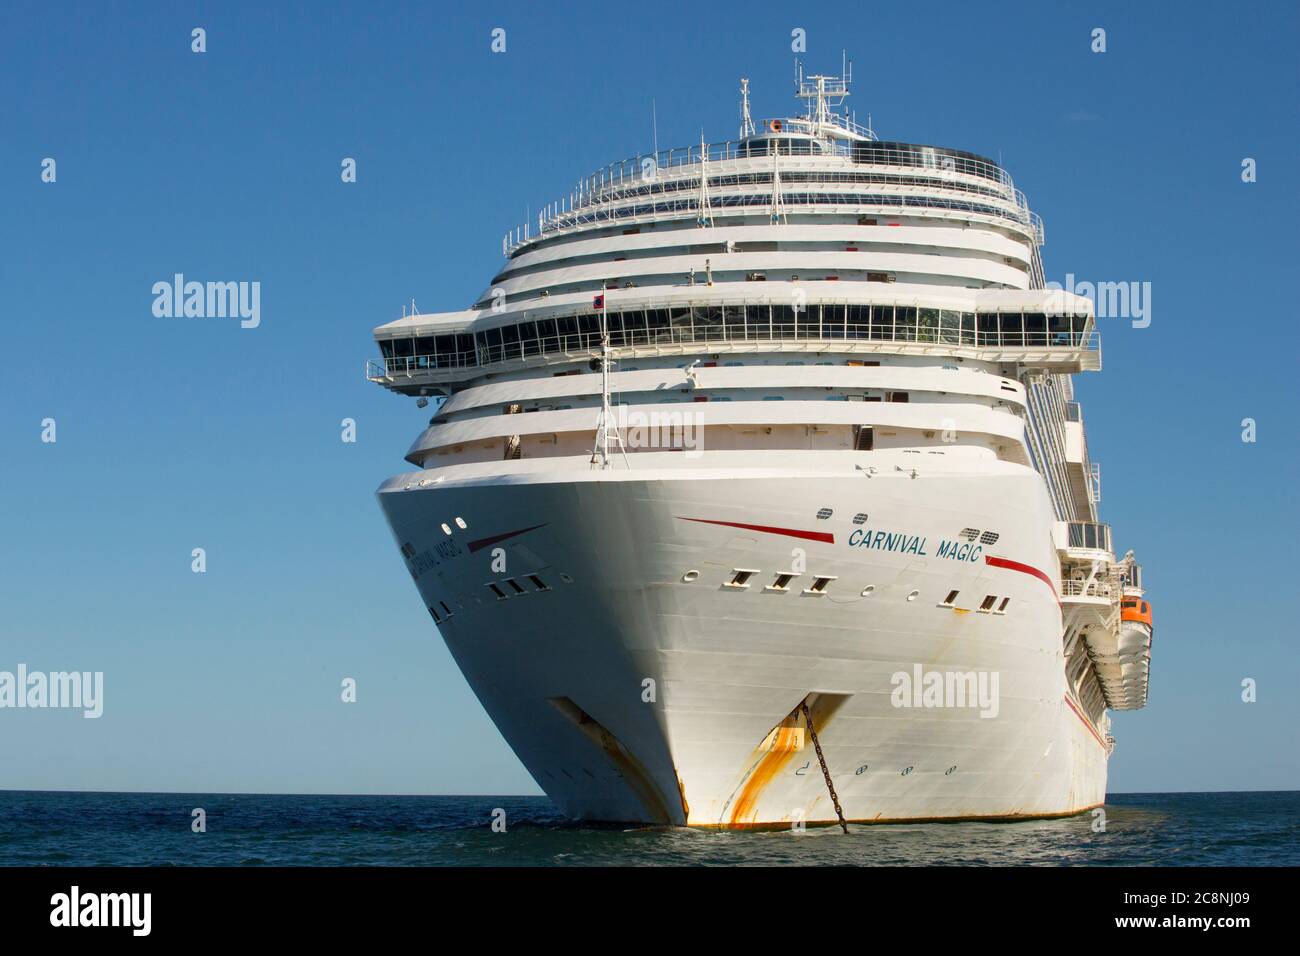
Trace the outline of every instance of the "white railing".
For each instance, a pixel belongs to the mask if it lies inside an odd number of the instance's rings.
[[[799,197],[816,191],[806,189],[794,190],[787,188],[782,191],[782,204],[786,213],[821,211],[838,206],[860,214],[908,215],[917,211],[939,209],[992,218],[1025,227],[1036,244],[1042,245],[1041,221],[1035,222],[1032,215],[988,204],[931,196],[895,196],[866,193],[851,195],[823,194],[825,202],[799,202]],[[699,213],[700,206],[697,196],[682,195],[671,199],[650,197],[643,204],[601,205],[565,213],[562,217],[545,222],[537,234],[526,228],[503,238],[503,254],[507,256],[532,242],[599,224],[632,226],[642,223],[684,219]],[[710,207],[713,217],[734,209],[764,210],[771,205],[770,193],[755,193],[730,196],[710,196]]]
[[[804,140],[771,139],[787,128],[742,140],[675,148],[624,159],[583,178],[567,197],[543,207],[538,213],[536,234],[530,221],[513,230],[503,240],[504,255],[538,238],[597,222],[617,222],[641,216],[609,207],[633,194],[640,194],[655,184],[665,193],[668,185],[690,186],[689,180],[699,181],[702,162],[716,167],[716,171],[762,170],[766,163],[749,162],[743,166],[738,161],[767,160],[769,143],[776,142],[778,155],[789,160],[837,157],[850,159],[863,169],[915,172],[953,173],[977,177],[999,187],[996,197],[1010,201],[1018,211],[1018,221],[1029,226],[1041,246],[1044,234],[1041,220],[1029,210],[1027,199],[1003,168],[981,159],[930,146],[879,143],[872,132],[837,116],[837,124],[866,140],[852,141],[827,137]],[[671,219],[696,208],[697,203],[687,203],[684,207],[650,211],[651,221],[662,214]],[[783,124],[807,125],[807,120],[784,120]],[[803,165],[796,162],[791,171],[797,171]]]
[[[1060,592],[1062,597],[1075,597],[1084,596],[1109,600],[1117,599],[1121,592],[1116,582],[1107,577],[1102,579],[1083,580],[1065,579],[1060,582]]]

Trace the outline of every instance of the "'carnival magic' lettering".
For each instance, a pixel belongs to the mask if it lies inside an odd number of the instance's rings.
[[[973,543],[965,543],[945,540],[941,541],[936,553],[938,557],[944,557],[960,561],[977,562],[982,554],[982,547]]]
[[[848,544],[852,547],[862,547],[895,552],[905,554],[928,555],[925,549],[926,537],[891,531],[877,531],[873,532],[869,529],[858,529],[851,533]]]

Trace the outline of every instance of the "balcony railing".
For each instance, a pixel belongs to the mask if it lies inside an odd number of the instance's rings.
[[[701,164],[707,163],[711,174],[755,170],[755,164],[738,161],[760,159],[776,153],[782,157],[814,159],[840,157],[863,169],[895,170],[902,174],[929,173],[966,175],[994,184],[991,198],[1009,202],[1015,210],[984,211],[966,203],[898,201],[865,204],[889,207],[926,206],[1002,216],[1030,228],[1040,246],[1044,238],[1042,220],[1030,211],[1025,197],[1003,168],[970,154],[930,146],[835,139],[782,139],[778,130],[767,136],[671,149],[624,159],[583,178],[568,196],[540,208],[536,223],[528,222],[508,233],[502,242],[505,255],[536,239],[599,222],[612,223],[677,218],[698,209],[698,201],[620,205],[641,194],[665,194],[668,189],[681,189],[687,180],[698,181]],[[791,191],[782,198],[788,212],[792,207],[819,208],[827,202],[806,202]],[[749,205],[748,197],[714,197],[710,203],[715,209]],[[807,167],[796,164],[787,171],[794,176]],[[852,133],[875,135],[853,124]],[[956,189],[962,181],[951,177]],[[865,205],[846,201],[843,205]]]
[[[1100,579],[1082,580],[1065,579],[1061,581],[1061,587],[1060,592],[1062,597],[1076,597],[1083,596],[1111,600],[1119,593],[1115,582],[1108,577]]]
[[[1033,240],[1039,247],[1045,242],[1041,217],[1018,205],[1006,207],[939,196],[872,193],[842,194],[789,189],[782,189],[782,204],[785,214],[825,211],[827,206],[841,206],[851,210],[881,212],[887,215],[906,215],[913,210],[934,209],[993,218],[1022,227],[1032,234]],[[698,197],[684,195],[670,198],[654,194],[645,196],[645,201],[622,204],[607,202],[579,206],[540,221],[537,233],[522,227],[503,238],[503,253],[508,255],[528,243],[591,224],[615,225],[678,219],[700,212]],[[710,215],[718,216],[733,210],[761,210],[771,205],[771,192],[714,196],[710,200]]]

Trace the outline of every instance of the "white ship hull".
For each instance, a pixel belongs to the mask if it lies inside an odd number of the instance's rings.
[[[1108,749],[1105,736],[1067,691],[1052,508],[1037,472],[992,459],[969,463],[970,472],[926,470],[915,479],[884,457],[874,478],[853,469],[851,452],[827,469],[831,454],[802,470],[717,468],[645,467],[652,457],[638,455],[636,469],[535,471],[493,476],[486,466],[465,466],[421,488],[432,472],[395,477],[380,490],[380,501],[425,602],[467,680],[516,754],[561,811],[575,819],[716,827],[750,827],[833,822],[836,817],[814,748],[796,720],[773,732],[807,699],[844,816],[851,821],[990,819],[1075,814],[1104,802]],[[899,674],[913,675],[920,672],[971,673],[996,680],[996,706],[932,706],[899,690]],[[964,528],[997,529],[997,542],[953,559],[937,552]],[[895,551],[859,545],[865,530],[897,534]],[[803,569],[784,593],[765,590],[778,573]],[[1010,599],[1002,614],[978,610],[986,595]],[[727,587],[737,569],[755,569],[748,588]],[[822,595],[803,593],[819,577],[834,577]]]

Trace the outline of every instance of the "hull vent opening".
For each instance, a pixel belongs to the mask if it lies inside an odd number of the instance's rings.
[[[781,573],[776,575],[773,583],[764,589],[772,592],[785,592],[789,590],[789,584],[797,575],[790,573]]]
[[[803,593],[813,595],[824,595],[831,582],[837,579],[835,576],[817,576],[810,587],[804,589]]]
[[[506,600],[508,597],[496,583],[489,582],[485,586],[491,591],[492,591],[498,600]]]
[[[739,569],[733,569],[733,575],[732,579],[725,583],[726,587],[738,589],[746,589],[750,587],[749,580],[753,575],[760,572],[754,569]]]

